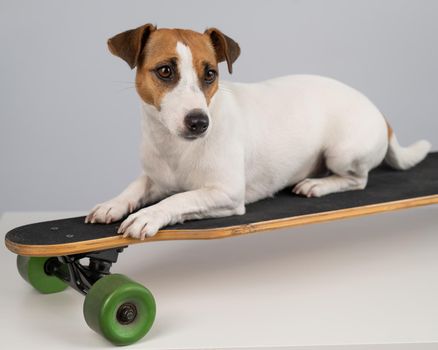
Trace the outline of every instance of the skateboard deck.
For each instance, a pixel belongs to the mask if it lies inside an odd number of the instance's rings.
[[[19,255],[32,256],[60,256],[127,246],[131,244],[168,240],[209,239],[231,237],[256,232],[334,220],[394,210],[438,203],[438,151],[429,154],[425,160],[415,167],[406,171],[397,171],[383,165],[372,171],[369,176],[369,181],[365,190],[331,194],[320,198],[306,198],[294,195],[289,188],[278,193],[272,198],[265,199],[246,206],[246,215],[191,221],[163,228],[155,236],[142,241],[130,238],[124,238],[116,233],[120,222],[109,224],[84,224],[84,217],[77,217],[38,223],[17,227],[6,234],[5,243],[9,250]]]

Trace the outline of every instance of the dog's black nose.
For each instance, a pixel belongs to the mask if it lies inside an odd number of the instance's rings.
[[[190,134],[195,135],[200,135],[206,131],[209,125],[209,118],[202,110],[196,109],[191,111],[186,115],[184,122],[186,127],[190,133]]]

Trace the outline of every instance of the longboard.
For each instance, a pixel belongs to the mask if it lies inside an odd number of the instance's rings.
[[[149,291],[144,287],[122,275],[110,275],[111,264],[117,261],[118,254],[126,247],[132,244],[169,240],[209,239],[233,237],[251,233],[308,224],[317,223],[438,203],[438,152],[429,154],[425,160],[415,167],[406,171],[397,171],[382,165],[370,173],[366,190],[332,194],[321,198],[305,198],[294,195],[290,189],[285,189],[274,196],[246,206],[246,215],[192,221],[163,228],[154,236],[143,241],[122,237],[116,233],[120,222],[109,224],[84,224],[84,216],[36,223],[15,228],[6,234],[5,241],[7,248],[18,255],[17,263],[20,274],[36,289],[45,293],[57,292],[69,285],[85,295],[84,312],[85,319],[89,326],[115,344],[123,345],[132,343],[144,336],[152,325],[155,315],[155,302]],[[82,258],[89,258],[88,266],[82,262]]]
[[[38,223],[17,227],[6,234],[5,245],[14,253],[29,256],[58,256],[119,247],[140,243],[167,240],[208,239],[232,237],[244,234],[340,219],[394,210],[438,203],[438,152],[429,154],[422,163],[407,171],[397,171],[384,166],[379,167],[370,173],[369,182],[365,190],[333,194],[319,198],[306,198],[293,195],[289,189],[279,192],[276,196],[248,205],[245,215],[199,220],[167,227],[159,231],[155,236],[142,241],[117,235],[117,229],[120,223],[104,224],[84,224],[84,217],[71,218]]]

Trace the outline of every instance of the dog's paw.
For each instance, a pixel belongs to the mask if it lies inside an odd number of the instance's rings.
[[[314,179],[308,178],[303,180],[297,184],[295,186],[292,190],[292,192],[298,195],[300,195],[308,197],[319,197],[325,194],[326,194],[325,185],[325,184],[324,180],[316,178]]]
[[[170,221],[170,216],[164,211],[153,206],[151,206],[138,211],[137,213],[131,214],[128,218],[124,220],[119,228],[118,233],[123,235],[125,237],[131,237],[143,240],[147,237],[150,237],[155,235],[161,227],[166,226]]]
[[[128,201],[124,200],[116,199],[112,199],[112,200],[96,205],[85,218],[85,223],[109,223],[117,221],[121,219],[126,215],[134,210],[133,204]]]

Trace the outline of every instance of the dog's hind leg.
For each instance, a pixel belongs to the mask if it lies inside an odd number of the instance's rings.
[[[318,178],[307,178],[296,184],[292,191],[296,194],[308,197],[318,197],[332,193],[363,189],[366,187],[368,176],[369,167],[365,161],[357,160],[347,160],[342,156],[338,156],[334,157],[326,157],[326,165],[332,174],[326,177]]]

